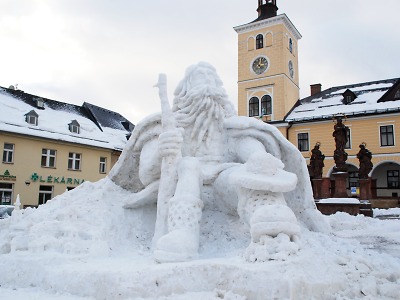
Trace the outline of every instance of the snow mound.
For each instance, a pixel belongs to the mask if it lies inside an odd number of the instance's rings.
[[[180,263],[156,264],[150,251],[155,219],[155,206],[150,206],[139,209],[123,209],[122,204],[132,195],[106,178],[96,183],[86,182],[74,190],[64,193],[40,208],[15,211],[11,217],[0,221],[0,268],[7,271],[0,272],[0,295],[14,299],[24,299],[24,294],[34,299],[115,299],[305,299],[399,299],[400,277],[400,222],[396,220],[381,220],[339,213],[325,218],[332,226],[332,233],[317,233],[301,228],[299,250],[286,253],[284,259],[247,262],[244,257],[251,238],[238,216],[225,214],[209,208],[204,211],[201,227],[199,256],[196,260]],[[266,247],[279,247],[265,242]]]

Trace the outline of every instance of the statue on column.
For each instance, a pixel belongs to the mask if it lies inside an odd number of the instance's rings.
[[[343,121],[342,116],[338,116],[334,119],[336,119],[336,123],[334,126],[334,131],[332,135],[334,137],[335,141],[335,146],[334,157],[335,165],[336,165],[334,169],[336,172],[347,172],[346,162],[348,155],[344,150],[345,146],[348,141],[348,127],[344,125]]]
[[[368,179],[368,175],[372,169],[373,167],[372,158],[372,154],[366,147],[366,145],[367,144],[363,143],[359,145],[360,150],[357,155],[357,157],[359,160],[359,178],[362,179]]]
[[[316,143],[315,147],[311,150],[310,167],[310,176],[314,179],[318,179],[322,178],[322,171],[324,166],[324,162],[325,156],[320,150],[320,143]]]

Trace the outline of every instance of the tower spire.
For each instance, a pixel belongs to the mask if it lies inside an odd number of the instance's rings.
[[[276,5],[276,0],[258,0],[258,9],[257,7],[258,16],[257,20],[260,20],[269,18],[277,16],[277,12],[278,8]]]

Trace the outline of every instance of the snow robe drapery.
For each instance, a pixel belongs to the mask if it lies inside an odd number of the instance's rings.
[[[309,229],[315,231],[321,231],[325,232],[329,231],[329,225],[322,215],[316,208],[313,197],[312,189],[305,160],[297,148],[284,137],[276,127],[252,118],[235,116],[224,120],[224,126],[226,142],[226,155],[230,157],[229,149],[232,149],[235,142],[242,137],[252,137],[260,141],[265,146],[265,150],[281,160],[285,166],[284,170],[291,172],[296,174],[298,178],[297,185],[293,191],[285,193],[285,199],[288,206],[292,209],[300,223],[304,224]],[[142,191],[145,187],[139,178],[139,168],[140,156],[143,146],[149,141],[157,137],[161,132],[161,114],[155,114],[146,118],[136,126],[118,161],[108,175],[113,182],[121,187],[134,193]],[[153,202],[157,202],[155,198]]]

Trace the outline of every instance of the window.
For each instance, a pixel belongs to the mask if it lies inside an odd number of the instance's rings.
[[[36,103],[36,107],[42,109],[44,109],[44,101],[43,99],[39,97],[40,98],[35,98],[34,100]]]
[[[350,128],[348,128],[347,133],[347,141],[344,147],[346,149],[351,149],[351,132]]]
[[[298,147],[299,151],[305,152],[303,151],[309,151],[309,134],[307,133],[298,133]]]
[[[44,149],[42,149],[41,166],[44,167],[49,167],[53,168],[55,167],[56,157],[56,150]]]
[[[39,189],[39,192],[38,205],[46,204],[45,203],[52,198],[53,188],[53,186],[45,186],[41,185]]]
[[[343,96],[342,103],[346,105],[347,105],[353,102],[357,97],[357,96],[354,92],[349,89],[348,89],[342,94]]]
[[[27,116],[27,123],[37,126],[38,122],[37,117],[33,116]]]
[[[400,89],[398,89],[395,94],[394,98],[396,99],[400,99]]]
[[[258,116],[259,116],[259,99],[256,97],[252,97],[249,101],[249,117]]]
[[[393,125],[388,125],[386,126],[380,126],[380,138],[381,146],[394,146],[394,132]]]
[[[72,133],[76,133],[79,134],[79,127],[74,125],[70,125],[70,130]]]
[[[69,153],[68,165],[68,169],[71,170],[80,170],[81,162],[81,154],[75,153]]]
[[[30,113],[25,114],[26,120],[27,123],[33,125],[37,126],[38,124],[38,114],[33,110],[29,112]]]
[[[4,143],[3,158],[3,163],[13,163],[14,151],[14,144],[6,143]]]
[[[261,109],[262,115],[270,115],[272,112],[272,98],[268,95],[264,95],[261,99]]]
[[[255,41],[254,37],[249,37],[248,42],[248,51],[253,51],[255,48],[254,49],[255,45]]]
[[[99,170],[100,173],[106,173],[106,157],[100,157],[100,161]]]
[[[79,134],[80,132],[80,124],[75,120],[74,120],[69,124],[68,124],[70,132]]]
[[[262,34],[258,34],[256,37],[256,49],[260,49],[263,48],[263,36]]]
[[[271,32],[270,32],[266,34],[265,37],[265,46],[268,47],[272,46],[273,42],[273,36]]]
[[[398,188],[400,187],[399,182],[399,171],[397,170],[388,170],[387,173],[387,184],[388,188]]]
[[[293,42],[291,38],[289,40],[289,50],[292,54],[293,52]]]
[[[4,183],[0,183],[0,205],[12,205],[12,198],[13,186],[12,184]]]
[[[359,187],[359,180],[358,182],[359,176],[359,172],[357,171],[349,171],[348,174],[349,184],[349,188],[354,187]]]

